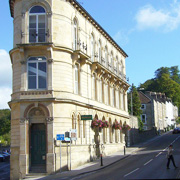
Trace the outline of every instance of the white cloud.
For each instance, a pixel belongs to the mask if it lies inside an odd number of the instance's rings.
[[[136,22],[137,24],[137,28],[138,30],[151,29],[157,30],[161,28],[163,29],[163,32],[167,32],[177,29],[180,24],[180,3],[179,3],[175,0],[174,0],[173,5],[172,3],[168,9],[156,9],[151,5],[147,5],[141,8],[137,13],[135,17]]]
[[[11,87],[12,77],[12,68],[10,59],[9,55],[5,50],[1,49],[0,50],[0,87],[4,86]]]
[[[10,102],[11,97],[10,97],[12,89],[11,87],[12,81],[12,72],[11,63],[9,55],[5,50],[1,49],[0,50],[0,65],[1,63],[0,68],[0,109],[9,108],[8,104],[7,103],[9,100]]]
[[[11,88],[0,87],[0,109],[7,109],[8,108],[9,109],[8,103],[11,99],[11,92],[12,92]]]
[[[129,33],[122,30],[119,30],[113,37],[114,40],[118,42],[122,45],[126,45],[129,41],[128,34]]]

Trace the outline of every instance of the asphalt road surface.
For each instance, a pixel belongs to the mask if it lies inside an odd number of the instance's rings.
[[[10,180],[10,165],[9,161],[7,162],[0,162],[0,180]]]
[[[180,134],[175,134],[169,133],[169,134],[162,136],[154,141],[151,142],[147,145],[141,148],[140,151],[136,152],[130,156],[124,159],[119,161],[111,166],[110,166],[98,171],[71,178],[71,180],[79,180],[77,179],[86,180],[111,180],[134,179],[176,179],[179,174],[180,170]],[[166,156],[167,152],[167,147],[171,144],[173,144],[174,154],[175,163],[179,168],[175,169],[171,161],[170,165],[170,169],[166,169],[167,160]]]

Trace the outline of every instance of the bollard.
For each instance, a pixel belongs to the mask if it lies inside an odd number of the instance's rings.
[[[124,145],[124,155],[126,155],[126,150]]]
[[[103,158],[101,153],[100,157],[101,155],[101,166],[103,166]]]

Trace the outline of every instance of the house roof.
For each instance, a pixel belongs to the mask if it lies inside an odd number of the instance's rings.
[[[142,105],[143,104],[147,104],[151,102],[151,99],[142,92],[140,91],[138,91],[139,97]]]
[[[95,20],[79,3],[75,0],[68,0],[77,10],[78,11],[94,26],[95,26],[98,31],[106,38],[110,41],[110,43],[126,57],[128,57],[128,56],[125,52],[112,38]],[[14,4],[15,0],[9,0],[10,9],[11,17],[14,17]]]

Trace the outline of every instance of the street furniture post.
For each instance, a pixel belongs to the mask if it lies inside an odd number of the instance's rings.
[[[124,145],[124,155],[126,155],[126,149]]]
[[[103,155],[101,153],[101,166],[103,166]]]

